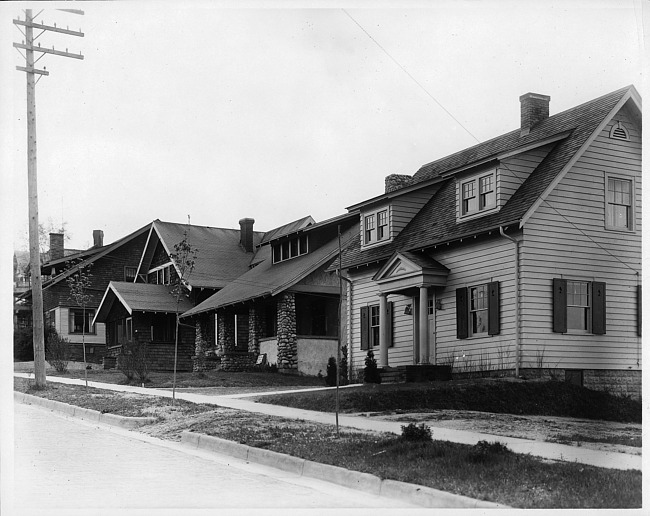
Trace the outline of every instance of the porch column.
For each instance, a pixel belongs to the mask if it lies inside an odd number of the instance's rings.
[[[388,321],[386,320],[387,304],[387,295],[382,293],[383,294],[379,294],[379,321],[380,325],[379,332],[379,337],[380,353],[378,367],[388,367]]]
[[[419,286],[419,330],[420,356],[419,363],[425,363],[428,361],[429,354],[428,331],[428,288],[424,286]]]

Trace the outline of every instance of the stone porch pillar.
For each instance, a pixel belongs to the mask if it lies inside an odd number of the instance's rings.
[[[233,352],[235,348],[235,321],[234,314],[225,311],[220,311],[217,316],[218,318],[217,354],[222,355]]]
[[[260,350],[259,342],[260,334],[260,330],[259,311],[255,305],[253,305],[249,308],[248,321],[249,328],[248,335],[248,352],[250,353],[259,354]]]
[[[283,293],[277,302],[277,361],[278,369],[282,372],[292,372],[296,371],[298,366],[297,359],[296,313],[295,310],[295,295],[292,293]]]

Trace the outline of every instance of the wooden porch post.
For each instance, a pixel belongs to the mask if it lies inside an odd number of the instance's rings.
[[[419,286],[419,334],[420,352],[419,363],[427,363],[429,355],[428,330],[428,288],[425,286]]]
[[[378,367],[388,367],[388,321],[386,320],[387,306],[387,295],[383,293],[379,295],[379,313],[380,321],[379,336],[380,354]]]

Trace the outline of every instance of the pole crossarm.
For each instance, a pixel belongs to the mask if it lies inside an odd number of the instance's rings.
[[[61,56],[84,60],[84,56],[81,54],[75,54],[68,52],[60,51],[43,47],[23,44],[24,43],[15,43],[14,41],[13,46],[16,48],[39,52]]]
[[[40,29],[46,31],[56,32],[79,37],[84,37],[84,33],[80,31],[75,31],[54,26],[50,26],[33,22],[26,21],[18,19],[14,19],[13,22],[16,25],[21,25],[26,27],[30,27]]]
[[[17,66],[16,65],[16,69],[20,71],[25,71],[23,72],[31,73],[48,76],[49,75],[49,71],[45,70],[40,70],[40,69]]]

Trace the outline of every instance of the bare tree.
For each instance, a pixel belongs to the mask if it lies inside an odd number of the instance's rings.
[[[85,342],[85,337],[87,322],[86,316],[88,303],[91,299],[89,292],[92,280],[92,275],[90,271],[92,264],[82,262],[78,264],[78,268],[76,272],[67,278],[67,282],[70,289],[70,296],[82,310],[82,343],[84,366],[84,373],[86,389],[88,388],[86,351]],[[70,264],[70,267],[75,267],[75,264]]]
[[[176,278],[172,292],[176,300],[176,308],[175,312],[176,316],[175,335],[174,365],[173,376],[172,405],[175,400],[176,374],[177,370],[178,346],[180,324],[180,311],[179,313],[180,302],[183,296],[189,296],[190,289],[188,280],[195,266],[198,250],[190,243],[189,236],[189,228],[184,231],[182,240],[178,243],[174,245],[174,252],[169,254],[174,263],[178,277]]]

